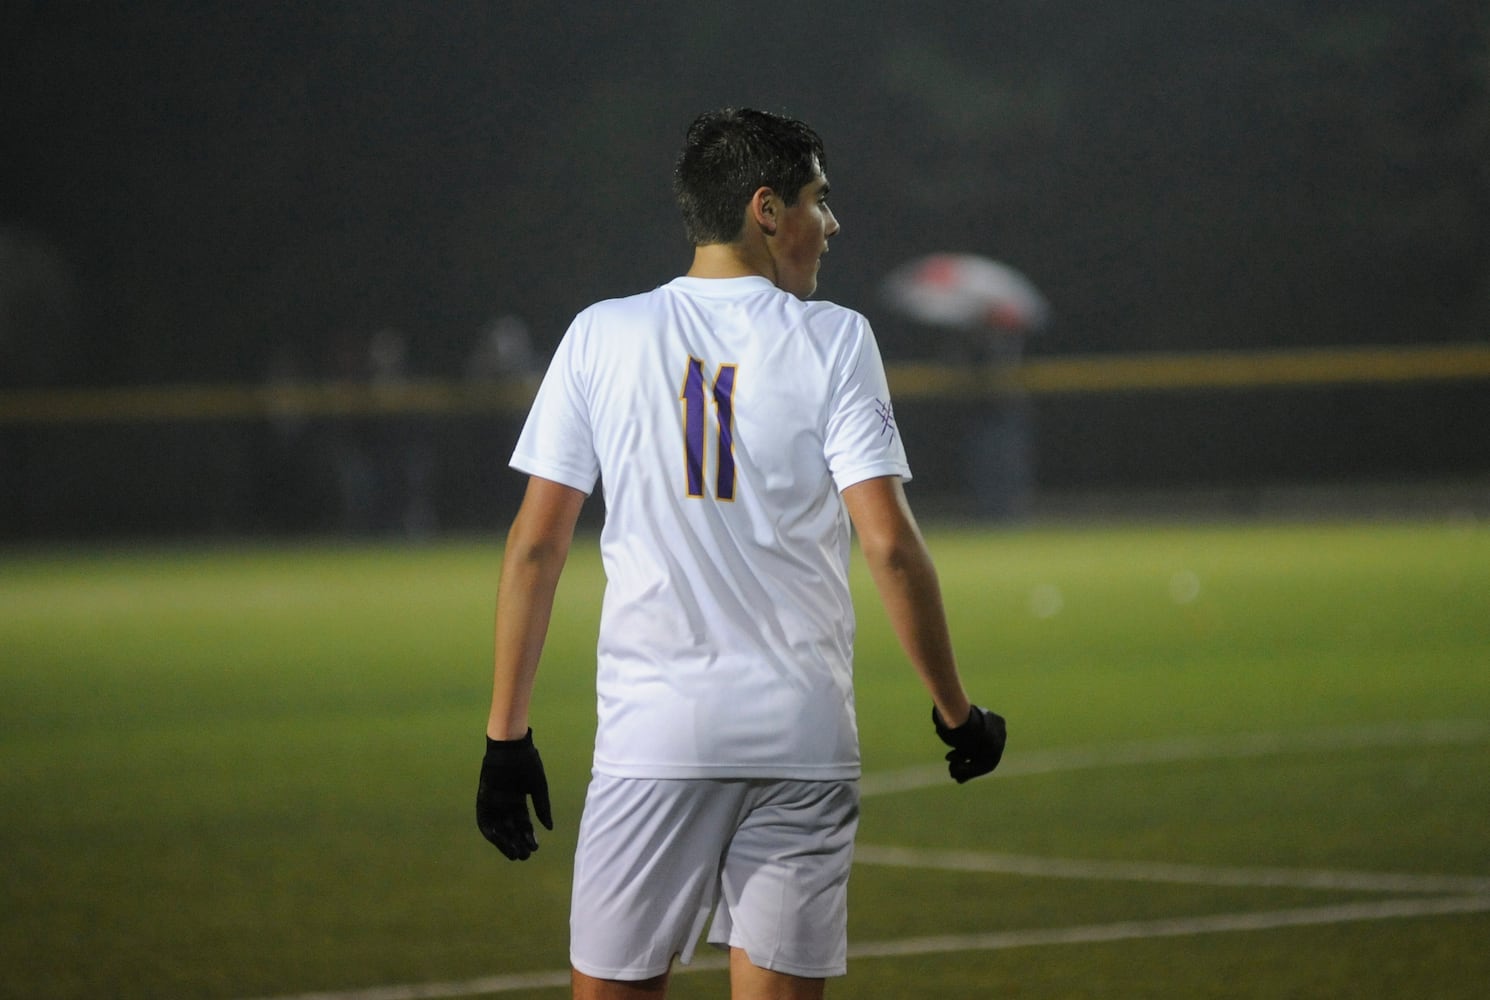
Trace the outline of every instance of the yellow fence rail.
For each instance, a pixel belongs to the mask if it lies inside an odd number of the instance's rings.
[[[1379,348],[1342,348],[1259,352],[1167,353],[1030,359],[1013,372],[932,364],[900,365],[890,371],[892,387],[898,398],[975,395],[1002,389],[1022,389],[1034,395],[1211,389],[1229,389],[1490,379],[1490,345],[1467,344]]]
[[[1016,369],[930,363],[904,363],[887,366],[896,399],[969,398],[1010,391],[1042,395],[1490,380],[1490,344],[1454,344],[1407,347],[1342,348],[1254,352],[1094,355],[1028,359]],[[0,391],[0,426],[88,423],[155,422],[398,415],[450,415],[523,412],[533,397],[536,381],[476,383],[418,379],[390,386],[346,382],[246,385],[201,385]]]

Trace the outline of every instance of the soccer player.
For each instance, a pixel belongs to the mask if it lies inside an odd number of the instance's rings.
[[[530,698],[556,590],[582,505],[599,480],[606,508],[600,546],[607,580],[598,641],[598,728],[575,860],[571,923],[574,998],[663,997],[673,959],[688,961],[707,920],[710,943],[729,949],[733,1000],[822,997],[826,978],[846,972],[846,888],[858,815],[859,756],[851,675],[854,620],[848,583],[851,524],[903,649],[931,696],[934,730],[949,747],[949,771],[959,783],[994,769],[1005,747],[1004,719],[969,702],[957,670],[934,567],[901,488],[910,474],[876,342],[863,315],[827,302],[811,301],[821,258],[840,227],[830,207],[822,140],[804,123],[760,111],[724,109],[693,121],[675,168],[675,190],[695,256],[687,274],[645,294],[595,304],[577,316],[557,349],[510,461],[530,479],[508,535],[497,598],[493,695],[477,801],[478,826],[508,858],[526,859],[537,847],[527,803],[553,829],[546,780],[528,721]]]

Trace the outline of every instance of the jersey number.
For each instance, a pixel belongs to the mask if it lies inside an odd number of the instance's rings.
[[[705,370],[703,361],[690,357],[682,391],[687,493],[689,497],[704,497],[704,475],[706,438],[705,429]],[[736,470],[733,452],[733,394],[737,365],[724,363],[719,368],[711,388],[717,414],[717,467],[714,495],[721,500],[733,501],[735,494]]]

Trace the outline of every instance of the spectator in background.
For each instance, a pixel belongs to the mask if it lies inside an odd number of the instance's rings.
[[[330,446],[339,491],[342,529],[350,534],[396,535],[416,540],[429,537],[439,527],[431,493],[434,459],[428,433],[415,415],[399,411],[395,404],[408,382],[408,339],[397,329],[385,325],[366,338],[354,336],[343,339],[334,357],[335,379],[359,384],[371,390],[368,411],[338,418],[330,430]]]
[[[529,377],[539,369],[528,326],[519,316],[504,314],[494,319],[479,331],[477,340],[467,360],[465,371],[466,379],[475,382],[490,382]]]
[[[1046,327],[1050,310],[1044,297],[1024,275],[1006,264],[973,254],[939,253],[914,259],[893,271],[883,283],[887,303],[903,316],[934,331],[931,337],[917,337],[918,343],[932,345],[941,361],[979,370],[988,383],[967,420],[968,434],[958,440],[957,464],[965,476],[977,514],[992,519],[1010,519],[1025,513],[1035,488],[1030,402],[1018,375],[1027,337]]]

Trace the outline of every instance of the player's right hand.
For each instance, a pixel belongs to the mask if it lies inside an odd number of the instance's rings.
[[[953,749],[945,755],[950,776],[960,784],[995,770],[1002,756],[1006,742],[1006,722],[1000,715],[974,705],[967,720],[956,728],[947,727],[933,706],[932,718],[938,737]]]
[[[529,729],[522,739],[502,741],[487,738],[485,754],[481,768],[476,805],[477,824],[483,835],[510,860],[526,860],[538,847],[526,800],[531,795],[535,814],[548,830],[553,829],[547,782],[542,763]]]

